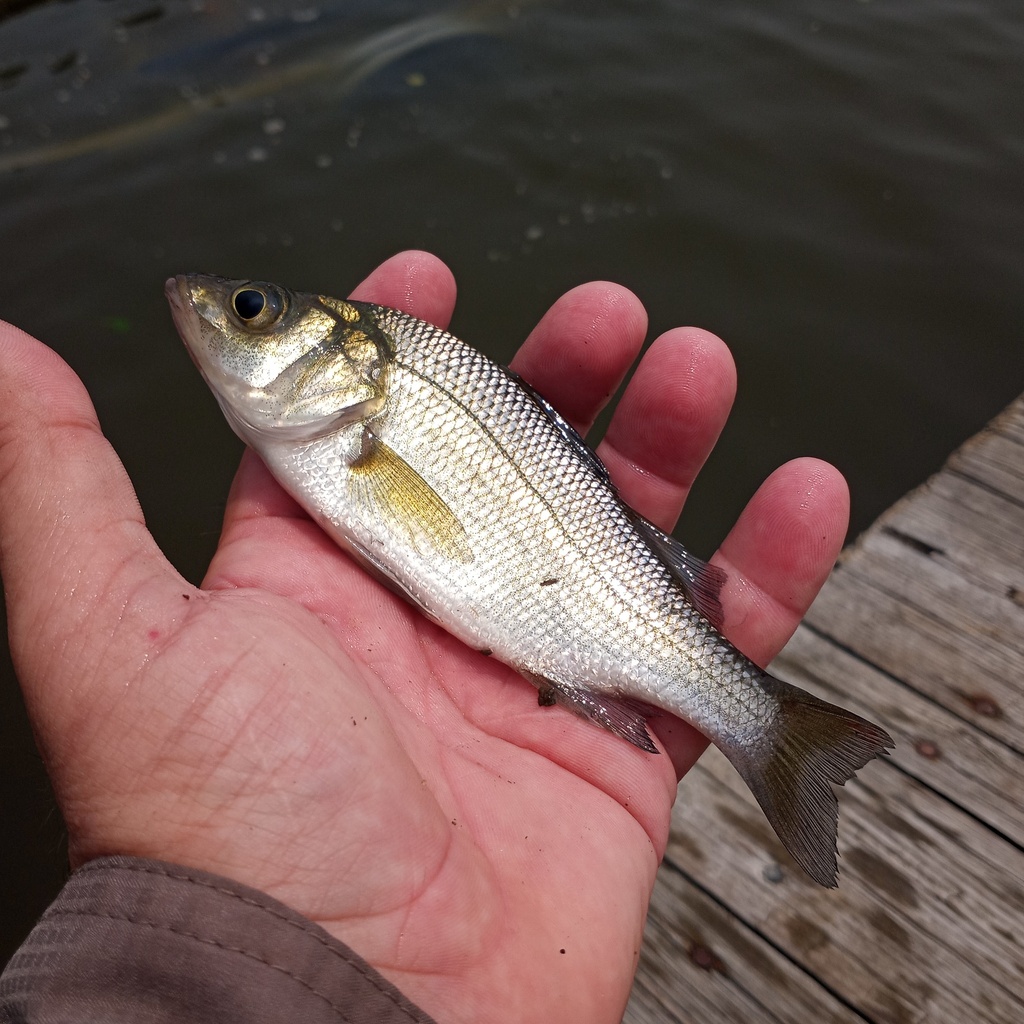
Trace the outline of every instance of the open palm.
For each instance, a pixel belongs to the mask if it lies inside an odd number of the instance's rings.
[[[535,690],[513,671],[463,646],[365,575],[280,491],[256,457],[246,453],[230,496],[221,542],[201,589],[184,581],[153,544],[121,464],[100,433],[90,401],[77,378],[51,351],[11,328],[0,329],[0,544],[16,667],[69,830],[74,863],[112,852],[158,858],[220,873],[264,890],[309,917],[355,949],[424,1009],[447,1022],[618,1021],[628,995],[655,871],[664,847],[676,783],[705,742],[674,718],[651,723],[669,756],[648,755],[557,708],[538,708]],[[811,459],[779,469],[755,497],[715,558],[731,575],[723,595],[727,633],[749,655],[764,663],[783,645],[829,570],[846,529],[846,490],[836,471]],[[669,529],[731,406],[735,377],[726,346],[705,332],[681,328],[658,339],[640,362],[599,451],[627,502]],[[646,315],[633,295],[611,284],[590,284],[568,293],[547,314],[518,355],[515,368],[582,430],[587,428],[634,358],[646,332]],[[448,270],[424,253],[406,253],[387,262],[356,290],[355,297],[392,305],[444,326],[455,302]]]

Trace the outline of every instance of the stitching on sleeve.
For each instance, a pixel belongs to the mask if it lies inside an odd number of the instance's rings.
[[[411,1020],[416,1020],[401,1003],[395,992],[382,985],[379,977],[367,970],[367,965],[360,960],[353,957],[345,947],[337,948],[307,922],[302,920],[297,921],[276,908],[209,880],[194,877],[185,870],[176,871],[164,866],[153,864],[112,864],[108,862],[90,862],[78,869],[75,874],[80,875],[93,872],[128,871],[162,877],[204,887],[243,904],[269,914],[288,926],[299,930],[317,942],[333,956],[342,960],[358,973],[382,995]],[[206,939],[198,935],[189,935],[201,941],[219,946],[214,940]],[[133,923],[151,924],[148,922],[137,922],[128,917],[118,918]],[[290,975],[301,984],[309,986],[299,978]],[[276,969],[288,971],[273,964],[266,964]],[[260,959],[243,950],[236,951]],[[310,988],[317,996],[322,994]],[[334,1009],[333,1003],[323,997]]]
[[[178,929],[166,924],[136,918],[129,915],[103,911],[85,911],[57,909],[50,916],[63,916],[83,918],[98,918],[124,922],[136,926],[144,926],[156,931],[163,931],[183,937],[230,952],[236,953],[286,975],[315,996],[319,998],[337,1014],[341,1021],[351,1023],[351,1018],[347,1016],[343,1009],[322,992],[284,966],[273,963],[247,949],[229,945],[193,932]]]

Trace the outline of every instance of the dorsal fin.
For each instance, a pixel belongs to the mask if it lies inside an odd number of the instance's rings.
[[[688,552],[677,540],[634,512],[634,520],[637,531],[673,573],[695,609],[717,629],[721,630],[724,616],[720,601],[720,591],[728,577],[724,570],[710,564]]]

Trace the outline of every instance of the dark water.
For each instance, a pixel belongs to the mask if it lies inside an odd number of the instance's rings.
[[[588,278],[611,278],[631,286],[649,306],[653,334],[680,323],[696,323],[722,335],[735,350],[741,386],[736,412],[685,513],[679,536],[709,554],[758,482],[784,459],[810,453],[835,461],[852,482],[855,532],[939,465],[946,454],[1024,388],[1024,118],[1024,8],[1019,3],[888,0],[754,0],[483,4],[456,15],[452,3],[76,0],[33,7],[0,20],[0,312],[55,346],[86,380],[109,436],[129,468],[153,531],[179,569],[197,581],[215,542],[223,500],[239,450],[176,338],[161,291],[167,274],[192,269],[280,280],[295,287],[343,294],[379,260],[404,247],[427,247],[451,263],[462,288],[455,330],[503,359],[559,292]],[[63,869],[62,835],[7,667],[0,682],[4,866],[2,955],[13,949],[59,884]],[[447,12],[443,23],[416,22],[431,12]]]

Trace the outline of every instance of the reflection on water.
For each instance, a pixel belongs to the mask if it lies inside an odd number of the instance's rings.
[[[382,257],[408,245],[432,249],[452,263],[462,286],[456,330],[502,359],[559,292],[587,278],[617,278],[648,303],[653,332],[691,321],[721,333],[736,351],[741,388],[736,413],[694,494],[679,535],[708,554],[757,482],[783,459],[809,453],[834,460],[851,478],[857,530],[936,467],[945,455],[1024,387],[1022,240],[1024,236],[1024,127],[1011,98],[1024,93],[1024,7],[1010,0],[780,0],[770,6],[750,0],[571,0],[487,6],[486,32],[451,31],[425,45],[374,46],[414,26],[455,24],[474,8],[427,0],[78,0],[36,6],[0,20],[0,160],[63,148],[66,158],[0,174],[0,313],[57,346],[87,381],[108,433],[131,471],[153,531],[185,575],[196,580],[212,546],[237,447],[177,340],[161,295],[164,278],[193,269],[282,281],[302,289],[342,294]],[[56,881],[35,862],[53,863],[40,773],[23,730],[3,747],[20,751],[4,778],[3,807],[21,807],[14,831],[33,838],[9,854],[8,877],[22,878],[25,904],[8,915],[13,933],[22,931]],[[188,114],[124,145],[107,144],[167,109]],[[15,706],[10,675],[0,685],[0,711],[8,724]],[[203,109],[200,98],[247,87],[258,91]],[[65,147],[109,131],[103,145],[71,156]],[[287,67],[327,69],[286,84]],[[360,73],[344,62],[362,46]]]
[[[82,111],[67,85],[58,86],[52,98],[74,113],[71,125],[67,116],[24,120],[20,139],[9,117],[0,122],[0,129],[10,129],[0,156],[0,173],[53,163],[104,150],[122,149],[155,136],[165,135],[193,119],[212,113],[224,115],[234,106],[323,81],[329,85],[331,99],[337,103],[366,77],[419,48],[458,36],[498,31],[505,19],[505,8],[485,0],[474,5],[446,10],[390,25],[363,37],[355,37],[340,8],[323,14],[316,8],[295,9],[289,15],[268,19],[262,8],[250,9],[250,27],[159,54],[136,65],[105,72],[108,99]],[[46,63],[48,72],[57,78],[73,71],[67,82],[84,93],[94,76],[85,50],[74,49]],[[164,7],[156,6],[115,19],[114,38],[128,40],[127,29],[164,18]],[[0,70],[0,78],[10,89],[31,70],[23,60]],[[143,90],[155,91],[156,109],[138,113]],[[84,131],[89,114],[106,123],[104,127]]]

